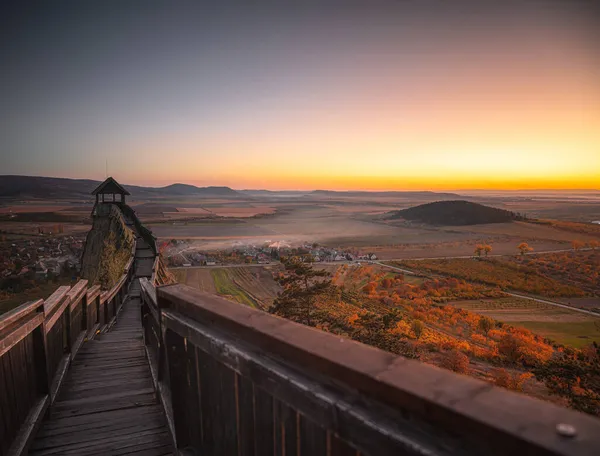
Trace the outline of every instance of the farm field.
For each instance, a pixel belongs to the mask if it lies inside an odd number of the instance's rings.
[[[508,290],[515,290],[549,298],[560,297],[585,297],[588,293],[575,284],[571,284],[566,281],[557,279],[541,274],[533,268],[520,261],[506,261],[498,259],[450,258],[448,259],[418,260],[406,260],[399,263],[390,263],[400,267],[404,267],[425,273],[431,273],[460,278],[468,281],[495,286]]]
[[[523,327],[543,337],[553,340],[558,343],[578,348],[588,345],[594,341],[600,342],[600,319],[577,312],[525,299],[507,297],[507,298],[472,300],[450,302],[449,304],[503,322],[508,323],[516,327]]]
[[[216,268],[185,268],[171,269],[179,283],[185,284],[206,292],[215,293],[232,300],[243,304],[264,309],[269,307],[281,289],[273,278],[273,272],[278,267],[272,266],[250,267],[238,266],[240,267]]]
[[[505,261],[515,264],[522,264],[542,275],[553,278],[564,283],[576,286],[590,295],[596,294],[600,289],[600,252],[596,250],[589,250],[585,251],[577,251],[553,253],[541,255],[530,255],[522,259],[510,258],[502,259]]]
[[[172,269],[171,271],[179,283],[183,283],[190,286],[209,293],[216,293],[216,289],[213,278],[209,269],[203,268],[188,268],[184,269]]]
[[[222,269],[211,269],[210,273],[213,279],[216,290],[219,295],[246,305],[253,307],[259,307],[259,303],[254,299],[242,288],[237,285],[233,279],[231,272],[224,268]]]

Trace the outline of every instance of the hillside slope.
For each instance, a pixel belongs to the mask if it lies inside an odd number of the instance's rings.
[[[0,177],[0,197],[27,198],[68,198],[91,197],[91,192],[102,182],[88,179],[76,179],[30,176],[4,175]],[[164,187],[148,187],[124,185],[134,198],[148,198],[172,196],[185,196],[234,198],[239,197],[239,193],[228,187],[199,187],[191,185],[177,183]]]
[[[462,200],[454,201],[439,201],[425,204],[398,211],[388,212],[387,220],[401,219],[415,221],[432,225],[443,225],[454,226],[499,223],[509,222],[516,219],[516,215],[512,212]]]

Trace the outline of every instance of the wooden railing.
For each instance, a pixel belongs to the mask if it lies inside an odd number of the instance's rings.
[[[88,286],[88,280],[80,280],[73,287],[65,286],[59,287],[49,298],[26,303],[0,316],[0,455],[15,455],[22,454],[49,406],[54,403],[70,363],[85,340],[93,338],[96,333],[114,320],[125,299],[129,285],[134,277],[133,256],[125,268],[120,280],[108,291],[102,292],[99,286]]]
[[[452,455],[456,454],[509,455],[600,455],[600,420],[568,409],[495,387],[487,383],[404,358],[328,333],[294,323],[182,285],[172,285],[155,289],[147,279],[141,279],[144,337],[153,373],[178,449],[186,454],[217,455]]]
[[[155,235],[154,237],[151,230],[144,226],[137,216],[134,210],[130,206],[124,205],[119,206],[124,215],[132,220],[138,235],[142,237],[148,244],[155,254],[158,254],[158,248]]]

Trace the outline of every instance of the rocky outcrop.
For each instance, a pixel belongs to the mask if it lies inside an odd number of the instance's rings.
[[[103,289],[109,289],[120,279],[126,266],[132,255],[132,249],[135,243],[135,236],[132,230],[126,226],[122,213],[116,205],[105,204],[97,206],[92,228],[87,236],[82,262],[82,278],[88,279],[91,284],[100,284]]]

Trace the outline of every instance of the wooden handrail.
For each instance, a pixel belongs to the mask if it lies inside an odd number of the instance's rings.
[[[20,319],[18,325],[13,325],[4,329],[2,332],[0,342],[0,356],[1,356],[8,352],[18,343],[26,337],[37,328],[42,325],[44,321],[44,317],[43,313],[28,313]]]
[[[366,455],[419,454],[480,454],[591,455],[600,447],[600,420],[575,411],[496,387],[488,383],[405,358],[344,338],[295,323],[183,285],[170,285],[156,289],[157,299],[154,304],[152,283],[142,283],[145,334],[151,334],[159,324],[159,340],[146,340],[156,357],[160,391],[172,417],[178,447],[202,451],[204,445],[218,445],[206,454],[237,454],[240,449],[263,440],[265,448],[293,439],[299,446],[308,445],[312,450],[301,454],[325,455],[334,446],[351,448]],[[576,438],[565,437],[556,430],[559,423],[575,428]],[[215,443],[216,436],[227,437],[228,441]],[[257,433],[257,419],[261,424],[262,431]]]
[[[0,333],[10,326],[16,323],[25,317],[29,314],[37,311],[39,307],[44,305],[44,301],[41,299],[33,301],[30,301],[0,315]]]

